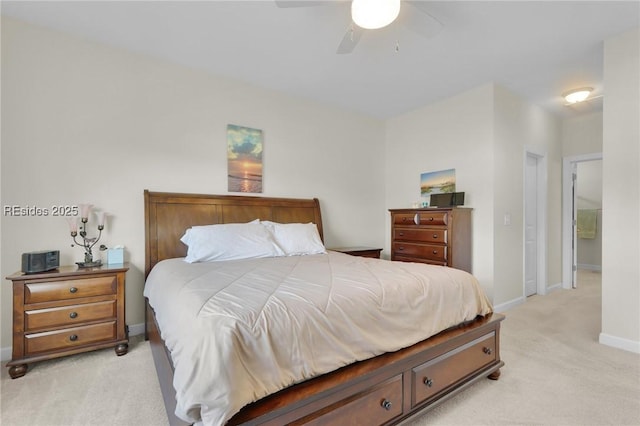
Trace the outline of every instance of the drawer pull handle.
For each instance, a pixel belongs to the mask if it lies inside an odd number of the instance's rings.
[[[405,233],[401,232],[400,231],[399,236],[404,236],[404,234]]]
[[[391,410],[392,406],[392,404],[389,400],[385,399],[381,402],[381,405],[384,409],[388,411]]]
[[[77,312],[71,312],[69,315],[69,316],[71,319],[75,319],[78,315]]]
[[[399,251],[403,251],[404,249],[403,245],[402,247],[401,245],[398,249]]]
[[[433,234],[433,238],[436,239],[438,238],[438,235],[437,234]]]
[[[78,338],[78,336],[74,334],[73,334],[68,338],[72,341],[76,341]]]
[[[438,253],[437,250],[433,250],[433,252],[431,252],[435,255]]]
[[[492,352],[491,348],[487,347],[484,347],[483,350],[484,353],[491,356]]]
[[[433,221],[434,219],[434,217],[429,217],[429,221]]]
[[[429,377],[425,377],[424,382],[424,384],[428,387],[432,387],[433,383],[432,379],[428,378]]]
[[[76,287],[72,287],[69,289],[70,293],[75,293],[79,290]]]

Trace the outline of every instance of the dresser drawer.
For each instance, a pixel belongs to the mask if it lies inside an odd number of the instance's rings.
[[[496,360],[496,345],[495,332],[486,335],[476,339],[457,349],[442,355],[428,362],[412,369],[412,384],[414,399],[411,406],[417,405],[456,383],[460,379],[489,364]]]
[[[44,328],[67,326],[85,322],[110,319],[117,317],[116,306],[117,308],[116,300],[86,304],[27,311],[25,313],[25,331],[31,331]]]
[[[101,341],[108,341],[116,339],[116,321],[109,322],[70,328],[54,331],[30,334],[25,335],[25,353],[31,354],[62,349],[67,349]]]
[[[397,375],[364,393],[355,395],[337,403],[325,409],[330,411],[318,416],[313,414],[293,424],[315,425],[320,426],[331,424],[341,424],[369,426],[385,424],[403,413],[402,375]],[[371,422],[372,417],[376,419],[375,423]]]
[[[393,240],[411,241],[420,242],[428,242],[446,244],[447,242],[447,233],[446,229],[426,229],[406,228],[408,229],[400,228],[395,228],[393,231]]]
[[[87,297],[105,295],[115,294],[117,290],[117,281],[116,276],[105,276],[103,277],[89,278],[59,281],[49,282],[27,283],[24,285],[25,290],[24,299],[26,304]]]
[[[394,255],[408,257],[415,257],[426,260],[446,263],[447,259],[447,247],[440,245],[418,244],[396,242],[392,242],[392,250]]]

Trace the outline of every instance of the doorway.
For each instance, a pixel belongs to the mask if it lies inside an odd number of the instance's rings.
[[[526,297],[536,294],[545,295],[547,291],[546,286],[546,235],[547,171],[547,158],[545,153],[532,148],[526,148],[524,162],[524,224],[523,237],[525,246],[524,251],[523,292]]]
[[[599,207],[598,201],[589,196],[580,196],[578,172],[581,168],[580,164],[602,160],[602,153],[590,154],[563,158],[563,169],[562,184],[563,190],[562,203],[562,285],[564,289],[577,288],[577,272],[579,264],[578,255],[579,242],[577,229],[579,209],[590,210],[595,210],[596,218],[601,217],[601,198]],[[583,243],[582,247],[589,247]]]

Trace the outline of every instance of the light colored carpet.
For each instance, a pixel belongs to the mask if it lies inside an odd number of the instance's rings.
[[[640,425],[640,356],[598,344],[597,340],[600,330],[600,274],[580,270],[577,290],[558,290],[546,296],[532,296],[523,304],[506,312],[507,318],[502,324],[501,355],[506,364],[498,381],[483,380],[432,410],[406,422],[407,426],[451,425]],[[0,422],[3,426],[20,425],[166,425],[167,421],[148,343],[137,337],[132,339],[129,354],[118,358],[111,349],[35,364],[23,378],[11,381],[4,367],[2,372]]]

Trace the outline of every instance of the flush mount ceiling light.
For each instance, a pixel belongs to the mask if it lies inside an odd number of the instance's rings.
[[[384,27],[393,22],[398,16],[400,9],[400,0],[352,0],[351,10],[353,22],[360,27],[366,29],[376,29]]]
[[[562,95],[569,104],[573,104],[587,100],[590,94],[594,89],[590,87],[582,87],[584,88],[575,89]]]

